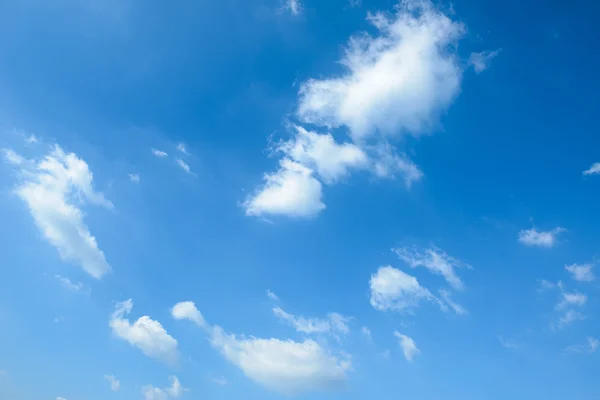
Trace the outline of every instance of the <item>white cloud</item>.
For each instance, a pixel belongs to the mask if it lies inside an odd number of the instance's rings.
[[[165,152],[157,149],[152,149],[152,153],[157,157],[162,158],[166,157],[169,155]]]
[[[112,391],[118,391],[120,388],[120,381],[113,376],[114,375],[104,375],[104,377],[109,383]]]
[[[61,397],[57,397],[56,400],[66,400],[66,398]]]
[[[279,301],[279,297],[273,292],[271,290],[267,289],[266,293],[269,298],[274,301]]]
[[[443,310],[445,306],[449,306],[456,314],[460,315],[464,315],[468,314],[468,311],[462,306],[458,304],[452,300],[450,292],[444,289],[442,289],[439,291],[442,302],[441,300],[440,303]]]
[[[391,18],[382,13],[370,14],[368,19],[380,32],[374,37],[365,34],[351,37],[341,62],[348,70],[342,77],[326,79],[312,79],[301,85],[298,115],[302,121],[332,127],[347,126],[355,140],[376,134],[395,134],[405,132],[417,134],[428,130],[436,124],[438,115],[444,111],[459,93],[462,73],[459,61],[450,49],[464,34],[465,28],[461,23],[455,22],[439,11],[428,1],[409,0],[401,2],[395,15]]]
[[[86,162],[73,153],[66,153],[58,146],[54,146],[51,152],[38,162],[24,162],[23,157],[5,154],[9,161],[21,167],[20,174],[23,181],[15,190],[16,194],[27,204],[37,226],[47,240],[56,248],[63,259],[79,264],[90,275],[98,279],[111,270],[102,251],[83,220],[84,214],[80,207],[85,201],[111,209],[114,205],[100,193],[95,191],[92,186],[93,175]]]
[[[21,156],[15,152],[11,149],[3,149],[3,152],[5,160],[9,163],[13,165],[20,165],[27,161]]]
[[[267,339],[252,337],[248,338],[226,333],[221,327],[205,325],[204,329],[208,333],[212,346],[220,352],[227,360],[241,369],[248,378],[272,391],[288,395],[297,394],[310,391],[336,388],[344,384],[347,378],[346,374],[350,367],[350,361],[345,359],[340,360],[312,339],[299,342],[291,340],[282,340],[273,338]]]
[[[285,8],[290,11],[291,14],[296,16],[300,14],[302,7],[300,1],[301,0],[284,0],[286,1]]]
[[[488,68],[490,64],[492,59],[498,55],[501,49],[497,49],[499,50],[492,51],[472,52],[469,58],[469,64],[472,65],[476,73],[478,74],[482,72]]]
[[[188,389],[182,387],[179,380],[176,376],[170,376],[169,379],[171,383],[171,386],[166,388],[157,388],[151,385],[144,386],[142,389],[142,393],[144,397],[144,400],[165,400],[169,398],[178,398],[182,396],[183,392],[188,391]]]
[[[88,292],[88,290],[86,289],[84,284],[80,282],[72,282],[69,278],[61,276],[62,275],[55,275],[55,278],[60,282],[62,286],[71,291],[76,292]]]
[[[192,172],[190,167],[186,162],[179,158],[175,158],[177,159],[175,160],[179,167],[182,168],[185,172],[189,174],[194,175],[194,173]]]
[[[562,292],[562,300],[557,304],[556,309],[561,310],[566,308],[570,306],[584,306],[587,302],[587,295],[577,292],[570,293],[566,292]]]
[[[595,280],[595,276],[592,270],[592,264],[573,264],[571,265],[565,265],[565,269],[572,274],[573,279],[580,282],[590,282]]]
[[[285,142],[279,146],[278,150],[284,153],[291,159],[315,171],[324,182],[329,184],[337,181],[347,176],[351,168],[365,168],[368,164],[368,158],[365,152],[355,145],[351,143],[338,144],[331,134],[320,134],[309,131],[299,126],[294,126],[296,134],[292,140]]]
[[[195,323],[202,328],[206,327],[206,322],[204,318],[193,302],[189,301],[185,301],[176,304],[171,310],[171,314],[174,319],[179,320],[187,319]]]
[[[559,234],[566,231],[564,228],[558,227],[548,231],[539,231],[534,228],[525,230],[521,230],[518,235],[518,240],[523,244],[529,246],[534,246],[550,248],[557,244],[558,240],[557,238]]]
[[[376,176],[382,178],[388,178],[395,179],[398,175],[402,177],[407,188],[411,188],[412,184],[422,179],[423,173],[416,164],[404,154],[397,154],[388,143],[381,143],[370,148],[372,153],[371,157],[371,169]]]
[[[294,217],[311,217],[323,210],[325,206],[321,200],[322,194],[322,185],[313,175],[313,171],[297,162],[284,158],[280,163],[279,171],[264,176],[265,184],[255,195],[248,198],[243,205],[246,210],[246,214],[257,216],[268,214],[277,215],[284,215]]]
[[[220,351],[226,359],[241,369],[247,377],[273,391],[287,395],[297,394],[310,391],[336,388],[342,385],[346,380],[346,373],[350,366],[349,361],[339,360],[330,354],[316,342],[312,340],[297,342],[291,340],[267,339],[237,337],[226,333],[219,327],[214,327],[211,339],[212,345]]]
[[[177,349],[177,340],[170,336],[159,322],[154,320],[147,316],[142,316],[132,324],[129,320],[124,317],[130,313],[133,307],[133,301],[129,299],[123,302],[117,303],[109,321],[109,325],[114,335],[129,342],[133,346],[137,347],[147,356],[158,359],[172,365],[176,363],[178,358]]]
[[[279,307],[275,307],[272,312],[283,321],[287,323],[299,332],[310,334],[319,333],[331,333],[332,335],[343,334],[347,334],[351,331],[348,325],[350,318],[337,313],[329,313],[326,319],[314,318],[306,318],[289,314]]]
[[[138,174],[129,174],[130,181],[134,183],[139,183],[140,181],[140,175]]]
[[[590,166],[591,167],[584,171],[583,170],[583,175],[593,175],[600,174],[600,162],[597,162]]]
[[[573,354],[580,353],[586,353],[591,354],[595,352],[600,346],[600,341],[592,337],[588,337],[586,344],[572,345],[565,348],[564,353],[569,353]]]
[[[370,283],[370,288],[371,292],[370,303],[376,310],[383,311],[391,310],[402,311],[409,311],[413,308],[418,307],[421,301],[426,300],[438,301],[429,290],[420,285],[416,278],[390,266],[382,266],[371,276]]]
[[[463,283],[456,273],[455,269],[463,267],[470,268],[470,266],[450,256],[443,251],[435,247],[420,250],[414,247],[400,247],[392,249],[398,256],[403,261],[412,268],[423,267],[435,274],[443,276],[450,286],[459,290],[463,288]]]
[[[407,361],[412,362],[413,358],[421,351],[417,348],[416,344],[412,338],[408,336],[395,331],[394,334],[398,339],[404,355]]]
[[[189,155],[186,145],[183,143],[178,143],[178,145],[176,147],[177,150],[182,153],[186,155]]]

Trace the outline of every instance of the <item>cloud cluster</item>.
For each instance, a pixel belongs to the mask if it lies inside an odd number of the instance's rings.
[[[133,323],[124,317],[132,311],[133,305],[132,298],[123,302],[117,303],[109,321],[109,325],[112,331],[115,336],[125,340],[133,346],[139,348],[146,356],[158,359],[168,364],[172,365],[176,364],[178,358],[177,345],[177,340],[170,336],[161,324],[147,316],[142,316]]]
[[[4,150],[5,159],[19,169],[19,174],[22,181],[14,191],[26,203],[37,226],[45,238],[56,248],[63,259],[78,264],[89,274],[98,280],[112,269],[84,221],[84,213],[81,208],[82,204],[88,203],[112,209],[114,205],[103,194],[95,191],[92,184],[93,175],[86,162],[73,153],[66,153],[56,144],[49,153],[40,160],[26,160],[11,150]]]
[[[438,120],[460,92],[463,71],[460,61],[455,53],[456,45],[466,31],[462,23],[453,20],[428,1],[418,0],[404,0],[397,6],[393,15],[381,13],[369,14],[367,19],[375,29],[375,35],[363,33],[354,35],[349,39],[340,63],[346,69],[340,75],[319,79],[308,79],[300,85],[296,118],[299,123],[325,130],[325,133],[313,131],[299,125],[292,126],[292,139],[277,148],[277,153],[281,155],[278,171],[264,175],[264,184],[243,202],[247,215],[282,215],[294,217],[311,217],[326,209],[322,199],[322,183],[330,185],[344,179],[354,170],[366,170],[381,178],[402,178],[408,188],[424,174],[406,154],[397,151],[389,142],[408,134],[416,136],[431,132],[438,124]],[[351,142],[341,142],[332,135],[332,131],[348,133]],[[290,10],[297,10],[296,2],[290,2]]]
[[[556,321],[552,323],[552,328],[557,329],[562,329],[576,321],[582,320],[586,317],[577,309],[583,308],[586,304],[588,300],[587,295],[577,291],[567,291],[562,281],[555,283],[544,280],[542,280],[540,286],[541,290],[548,290],[557,289],[559,293],[559,298],[554,308],[560,314]]]
[[[297,394],[317,390],[333,389],[343,385],[347,377],[346,373],[350,368],[350,362],[335,356],[315,341],[308,339],[301,342],[271,338],[267,339],[241,336],[227,333],[224,329],[216,325],[209,325],[202,319],[200,324],[195,316],[201,314],[191,302],[183,302],[174,306],[171,310],[181,310],[180,304],[185,304],[186,313],[173,315],[177,319],[187,319],[195,323],[205,331],[212,345],[216,349],[230,362],[238,367],[248,378],[270,390],[287,395]]]

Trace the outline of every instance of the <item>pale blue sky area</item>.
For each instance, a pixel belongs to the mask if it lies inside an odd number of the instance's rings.
[[[596,53],[598,6],[592,2],[482,1],[303,0],[195,1],[87,0],[21,0],[0,3],[0,399],[13,400],[250,400],[301,399],[520,400],[595,400],[600,392],[600,338],[598,273],[600,162],[598,127],[600,57]]]

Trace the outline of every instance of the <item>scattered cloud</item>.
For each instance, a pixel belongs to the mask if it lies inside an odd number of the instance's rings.
[[[151,385],[147,385],[142,388],[142,393],[144,397],[144,400],[165,400],[169,398],[177,398],[181,397],[184,392],[189,390],[182,387],[179,380],[176,376],[170,376],[169,379],[171,383],[170,387],[164,388],[157,388]]]
[[[62,397],[57,397],[56,400],[66,400],[66,398]]]
[[[179,320],[187,319],[195,323],[202,328],[206,327],[206,321],[193,302],[189,301],[185,301],[176,304],[171,310],[171,314],[174,319]]]
[[[62,286],[69,290],[73,292],[76,292],[89,293],[89,290],[85,288],[84,284],[80,282],[72,282],[69,278],[61,276],[62,275],[55,275],[55,278],[59,281]]]
[[[362,327],[361,328],[361,333],[370,341],[372,341],[371,331],[368,327],[364,326]]]
[[[274,301],[279,301],[279,297],[273,292],[271,290],[267,289],[266,293],[269,298]]]
[[[229,382],[225,377],[221,376],[220,377],[216,377],[211,380],[216,384],[221,386],[225,386],[229,384]]]
[[[297,316],[287,313],[279,307],[273,308],[273,313],[279,318],[291,326],[299,332],[310,334],[321,333],[331,333],[332,335],[343,334],[347,334],[351,331],[348,325],[350,318],[337,313],[329,313],[326,319],[297,317]]]
[[[114,375],[104,375],[104,378],[109,382],[111,390],[114,391],[118,391],[120,388],[120,381],[113,376]]]
[[[428,1],[402,1],[391,18],[383,13],[369,14],[368,19],[378,30],[378,36],[364,34],[353,36],[350,40],[340,63],[348,70],[340,77],[325,79],[311,79],[301,85],[300,100],[297,115],[304,122],[330,127],[347,126],[353,138],[360,141],[377,133],[388,135],[408,132],[418,134],[428,131],[437,124],[437,117],[448,108],[460,91],[462,71],[458,58],[449,50],[465,33],[465,26],[452,20],[437,9]]]
[[[179,158],[176,158],[176,162],[179,166],[181,168],[187,173],[193,175],[195,174],[192,172],[190,167],[186,162]]]
[[[25,142],[29,144],[31,144],[38,143],[39,141],[37,137],[34,135],[32,134],[25,138]]]
[[[84,213],[79,206],[86,202],[112,209],[113,205],[103,194],[95,191],[92,185],[93,175],[86,162],[73,153],[66,153],[56,144],[51,151],[42,160],[25,162],[23,158],[10,151],[5,151],[5,156],[10,163],[20,166],[19,174],[22,181],[14,191],[26,203],[37,226],[44,236],[58,251],[62,259],[79,264],[86,272],[98,280],[111,269],[97,243],[84,222]]]
[[[299,15],[302,9],[302,4],[301,6],[300,0],[284,0],[286,1],[285,6],[284,8],[288,10],[291,14],[295,16]]]
[[[584,353],[591,354],[595,352],[599,348],[600,344],[599,340],[592,337],[588,337],[586,344],[575,345],[571,345],[564,349],[564,354],[579,354]]]
[[[576,321],[579,321],[584,319],[584,315],[581,313],[577,311],[573,310],[567,310],[564,314],[560,316],[557,323],[556,328],[561,329],[571,324]]]
[[[394,310],[399,311],[409,311],[414,308],[418,307],[422,300],[436,300],[429,290],[420,285],[416,278],[390,266],[382,266],[371,276],[370,283],[370,289],[371,293],[370,302],[373,307],[377,310],[382,311]]]
[[[166,157],[169,155],[165,152],[157,149],[152,149],[152,154],[157,157],[162,158]]]
[[[533,246],[551,248],[557,244],[558,240],[557,238],[559,234],[566,231],[566,229],[558,227],[548,231],[539,231],[534,228],[525,230],[521,230],[518,235],[518,241],[527,246]]]
[[[556,309],[558,310],[562,310],[570,306],[584,306],[587,302],[587,295],[577,292],[570,293],[566,292],[562,292],[562,300],[557,304]]]
[[[178,151],[186,155],[189,155],[189,153],[187,149],[187,146],[183,143],[178,143],[176,147],[177,151]]]
[[[13,165],[20,165],[27,161],[21,156],[15,152],[11,149],[3,149],[2,151],[5,159],[7,162]]]
[[[518,345],[513,342],[509,341],[505,339],[501,336],[498,337],[501,346],[507,349],[518,349],[519,347]]]
[[[134,183],[139,183],[140,181],[140,175],[138,174],[129,174],[130,181]]]
[[[280,161],[280,167],[278,171],[264,176],[265,184],[255,195],[247,199],[243,205],[246,210],[246,215],[257,216],[268,214],[275,215],[284,215],[294,217],[313,217],[326,207],[321,200],[322,194],[322,185],[313,175],[313,171],[299,163],[286,158]]]
[[[270,390],[286,395],[290,395],[319,390],[337,388],[343,385],[347,378],[346,374],[350,367],[350,361],[346,359],[339,359],[315,341],[307,339],[301,342],[271,338],[267,339],[252,337],[248,338],[227,333],[219,326],[211,326],[207,324],[203,328],[208,335],[212,346],[220,352],[224,358],[241,369],[248,378]]]
[[[109,325],[114,335],[129,342],[133,346],[138,347],[143,353],[149,357],[155,358],[172,365],[176,364],[178,356],[177,349],[177,340],[170,336],[160,323],[147,316],[142,316],[132,324],[125,316],[131,312],[133,307],[133,301],[129,299],[123,302],[117,303],[109,321]]]
[[[415,342],[412,338],[408,336],[395,331],[394,334],[398,339],[404,355],[407,361],[412,362],[413,358],[421,352],[417,347]]]
[[[583,171],[583,175],[593,175],[600,174],[600,162],[595,162],[597,163],[592,164],[587,170]]]
[[[362,0],[349,0],[349,3],[350,7],[358,7],[362,4]]]
[[[470,266],[450,256],[443,251],[435,247],[420,250],[414,247],[401,247],[392,249],[398,256],[403,261],[412,268],[423,267],[435,274],[443,276],[450,286],[458,290],[463,289],[463,283],[456,273],[456,268],[470,268]]]
[[[565,269],[572,274],[572,278],[577,281],[582,282],[591,282],[595,280],[595,276],[592,270],[592,264],[573,264],[571,265],[565,265]]]
[[[472,52],[469,58],[469,65],[473,66],[475,72],[478,74],[482,72],[488,68],[490,64],[492,59],[498,55],[501,49],[497,49],[499,50],[492,51]]]

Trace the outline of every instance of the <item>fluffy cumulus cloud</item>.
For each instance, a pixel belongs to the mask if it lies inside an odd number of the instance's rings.
[[[174,319],[179,320],[187,319],[195,323],[201,327],[205,327],[206,325],[204,318],[193,302],[189,301],[177,303],[171,310],[171,314]]]
[[[271,338],[267,339],[241,336],[227,333],[224,329],[218,326],[205,324],[202,328],[206,332],[213,347],[219,351],[225,359],[240,368],[248,378],[270,390],[281,394],[290,395],[319,390],[335,389],[343,385],[347,378],[347,372],[350,368],[349,360],[336,357],[320,344],[312,340],[306,340],[301,342]],[[196,314],[188,311],[186,314]]]
[[[408,336],[395,331],[394,334],[398,340],[401,348],[403,352],[404,356],[407,361],[411,362],[416,355],[420,353],[420,351],[417,347],[415,342],[412,338]]]
[[[151,385],[147,385],[142,388],[142,393],[144,397],[144,400],[166,400],[170,398],[177,398],[181,397],[184,392],[189,389],[183,388],[179,380],[176,376],[169,377],[170,382],[170,386],[166,388],[158,388]]]
[[[299,163],[286,158],[281,160],[279,170],[264,177],[265,183],[254,196],[248,198],[244,204],[247,215],[284,215],[294,217],[309,217],[317,214],[324,209],[325,205],[322,201],[322,185],[314,176],[314,171]]]
[[[423,172],[405,153],[397,151],[390,143],[392,135],[398,137],[404,134],[418,135],[430,131],[437,126],[439,115],[445,111],[460,91],[462,68],[453,50],[465,31],[464,26],[448,17],[427,1],[405,0],[396,9],[396,13],[390,16],[382,13],[369,14],[368,19],[377,31],[375,35],[360,34],[350,38],[340,62],[346,70],[338,76],[320,79],[309,79],[301,84],[296,115],[298,121],[303,124],[311,124],[319,129],[332,130],[339,127],[350,135],[352,142],[338,142],[332,134],[310,131],[301,126],[293,126],[293,138],[276,148],[281,155],[279,170],[264,176],[265,184],[244,202],[247,215],[261,215],[268,214],[298,217],[314,216],[325,208],[322,199],[322,183],[329,185],[340,181],[356,170],[366,170],[380,178],[402,178],[407,188],[422,178]]]
[[[133,346],[137,347],[147,356],[158,359],[172,365],[176,363],[178,358],[177,345],[177,340],[170,336],[161,324],[147,316],[142,316],[133,323],[124,317],[132,311],[133,305],[133,301],[130,299],[123,302],[117,303],[109,321],[109,325],[114,335],[128,342]]]
[[[582,282],[590,282],[595,280],[595,276],[593,272],[591,264],[573,264],[565,266],[565,269],[572,274],[572,278],[577,281]]]
[[[395,15],[389,17],[383,13],[369,14],[369,20],[379,32],[374,36],[364,34],[351,37],[341,62],[347,71],[343,76],[329,79],[312,79],[301,85],[298,115],[302,121],[332,127],[344,126],[349,128],[354,139],[362,139],[375,134],[396,134],[402,132],[418,134],[435,126],[438,115],[448,107],[460,91],[462,70],[458,59],[452,51],[452,46],[464,35],[465,27],[460,23],[452,20],[426,1],[408,0],[400,4]]]
[[[501,49],[493,51],[474,52],[470,54],[469,60],[469,64],[473,66],[475,72],[479,74],[488,68],[490,64],[492,59],[498,55]]]
[[[400,247],[392,249],[400,259],[412,268],[423,267],[435,274],[443,276],[444,278],[451,287],[459,290],[463,288],[463,283],[457,274],[455,269],[465,267],[470,269],[470,266],[450,256],[443,251],[435,247],[427,248],[422,250],[415,247]]]
[[[56,248],[63,259],[80,265],[88,274],[98,279],[111,270],[102,251],[84,221],[84,213],[81,208],[82,204],[88,203],[112,209],[113,205],[103,194],[95,191],[92,184],[93,175],[86,162],[73,153],[65,153],[60,146],[54,146],[46,156],[39,160],[27,160],[11,151],[5,151],[5,160],[19,168],[19,174],[22,181],[15,190],[16,194],[25,202],[37,226],[47,240]]]
[[[583,175],[595,175],[600,174],[600,162],[595,162],[597,163],[592,164],[588,169],[583,171]]]
[[[521,230],[518,235],[519,242],[527,246],[535,246],[540,247],[551,248],[555,246],[558,242],[558,235],[566,231],[565,228],[557,227],[553,229],[548,231],[539,231],[535,228],[525,230]]]
[[[105,375],[104,377],[108,382],[112,391],[118,391],[120,388],[120,381],[117,379],[112,375]]]
[[[371,293],[370,300],[371,305],[376,309],[382,311],[392,310],[403,311],[409,311],[418,306],[423,300],[434,300],[435,298],[429,290],[420,285],[416,278],[398,269],[388,266],[382,266],[371,276],[370,283],[370,289]]]
[[[350,329],[348,325],[350,318],[337,313],[331,313],[327,315],[327,318],[307,318],[287,313],[279,307],[273,308],[273,313],[279,318],[291,326],[299,332],[310,334],[321,333],[329,333],[333,335],[343,334],[344,335],[349,333]]]

